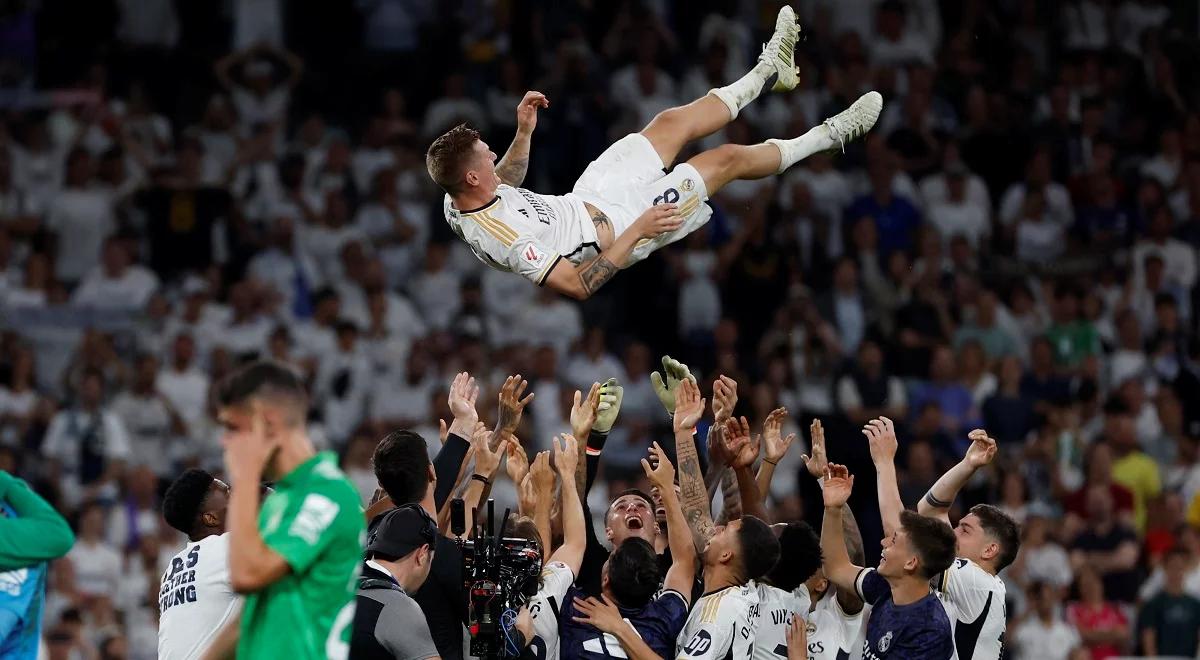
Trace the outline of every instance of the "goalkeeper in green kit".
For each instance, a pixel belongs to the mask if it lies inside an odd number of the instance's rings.
[[[365,528],[359,494],[338,467],[333,452],[316,453],[306,433],[307,396],[300,378],[286,366],[258,361],[229,376],[218,393],[218,418],[224,430],[225,461],[232,485],[227,514],[230,580],[235,591],[246,595],[239,626],[224,629],[204,657],[227,658],[236,646],[237,658],[338,659],[347,658],[355,606],[356,583],[360,568]],[[274,480],[274,491],[259,505],[261,481]]]

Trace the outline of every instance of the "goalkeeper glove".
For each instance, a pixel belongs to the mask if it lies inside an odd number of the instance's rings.
[[[660,401],[670,415],[674,415],[676,393],[681,382],[685,379],[690,379],[694,384],[696,380],[686,365],[665,355],[662,359],[663,369],[663,374],[656,372],[651,372],[651,379],[654,390]]]
[[[617,418],[623,398],[623,388],[615,378],[610,378],[602,385],[599,393],[600,398],[593,430],[600,433],[608,433],[612,428]]]

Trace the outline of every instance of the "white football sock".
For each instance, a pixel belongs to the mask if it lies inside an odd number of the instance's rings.
[[[710,94],[714,95],[724,103],[730,112],[731,120],[737,117],[741,109],[745,107],[759,95],[768,79],[775,71],[774,65],[760,60],[748,73],[738,80],[726,86],[710,90]]]
[[[838,143],[830,136],[829,130],[823,123],[814,127],[804,134],[798,137],[784,140],[778,139],[769,139],[765,142],[775,145],[779,149],[781,156],[781,162],[777,173],[782,173],[796,163],[814,154],[838,147]]]

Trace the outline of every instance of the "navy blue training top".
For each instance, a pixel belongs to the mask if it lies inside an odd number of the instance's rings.
[[[941,602],[932,592],[916,602],[901,607],[893,603],[890,584],[873,569],[864,567],[855,579],[856,590],[861,598],[873,606],[867,625],[863,653],[864,660],[950,660],[954,651],[951,625]]]

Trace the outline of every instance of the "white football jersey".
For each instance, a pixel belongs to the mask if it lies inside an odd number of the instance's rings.
[[[757,583],[757,591],[760,603],[753,653],[756,660],[776,660],[787,657],[787,630],[796,614],[803,617],[807,614],[811,603],[807,588],[802,584],[794,593],[763,583]]]
[[[564,598],[576,578],[565,562],[553,561],[544,566],[542,573],[542,585],[538,592],[529,602],[529,609],[533,624],[534,635],[529,645],[538,659],[553,660],[559,658],[559,613],[562,607]]]
[[[541,285],[559,260],[564,259],[576,264],[599,253],[600,249],[594,224],[582,200],[575,193],[559,196],[537,194],[525,189],[501,184],[497,189],[495,198],[487,205],[478,209],[466,210],[454,209],[449,194],[444,197],[444,214],[452,230],[464,240],[480,260],[493,268],[516,273]]]
[[[970,560],[958,557],[947,570],[933,579],[932,584],[944,606],[953,631],[955,651],[954,660],[996,660],[1001,657],[1003,649],[1003,638],[1006,628],[1006,592],[1002,579],[987,572]]]
[[[753,583],[742,586],[730,587],[701,597],[695,604],[677,641],[677,659],[682,660],[722,660],[726,658],[750,658],[754,651],[760,608],[757,586]]]
[[[808,660],[849,660],[860,657],[865,633],[865,625],[869,612],[869,605],[864,605],[862,610],[853,615],[846,614],[838,603],[835,589],[830,589],[818,603],[815,609],[808,615],[807,624]]]
[[[170,561],[170,566],[163,575],[159,594],[160,616],[158,636],[158,655],[161,660],[188,660],[200,657],[215,636],[237,611],[242,599],[231,587],[228,566],[229,538],[226,534],[209,536],[197,542],[190,543]]]

